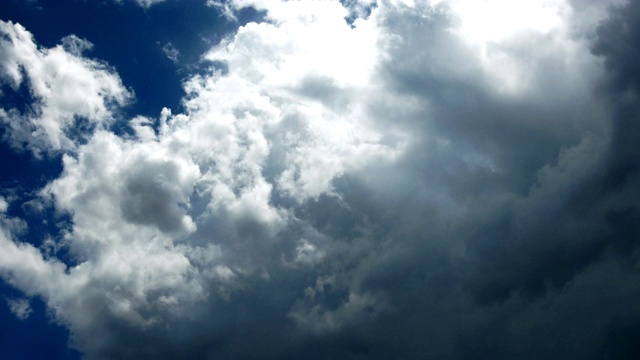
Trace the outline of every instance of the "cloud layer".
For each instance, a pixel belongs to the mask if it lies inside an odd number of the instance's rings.
[[[244,25],[202,56],[212,67],[185,80],[184,113],[162,109],[157,118],[138,117],[128,120],[128,132],[115,132],[111,125],[132,96],[113,69],[82,54],[91,44],[72,35],[50,50],[38,47],[30,33],[18,24],[1,22],[1,73],[9,91],[29,93],[31,109],[3,108],[5,139],[17,149],[30,149],[34,155],[62,152],[63,172],[39,191],[39,202],[72,219],[52,245],[37,247],[21,238],[23,222],[6,211],[14,205],[1,197],[0,275],[27,296],[41,296],[57,321],[72,330],[71,345],[91,358],[315,358],[556,359],[637,355],[633,341],[640,339],[638,250],[640,230],[637,135],[639,77],[637,69],[640,24],[638,3],[602,5],[586,1],[512,2],[494,1],[478,11],[472,1],[291,2],[238,0],[224,5],[229,13],[248,6],[267,12],[263,22]]]

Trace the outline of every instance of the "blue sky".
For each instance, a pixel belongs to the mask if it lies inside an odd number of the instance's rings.
[[[620,0],[594,1],[351,0],[347,1],[211,0],[4,1],[0,8],[0,358],[97,359],[254,358],[277,359],[498,359],[637,358],[640,354],[640,264],[640,152],[636,140],[640,130],[640,74],[636,66],[640,49],[639,3]]]

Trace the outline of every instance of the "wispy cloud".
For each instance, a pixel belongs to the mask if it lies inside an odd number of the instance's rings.
[[[171,42],[167,42],[169,43],[164,44],[161,49],[167,58],[173,62],[174,64],[178,64],[180,55],[179,51],[175,48]]]
[[[20,320],[25,320],[31,315],[32,311],[30,304],[28,299],[6,299],[7,304],[11,312]]]

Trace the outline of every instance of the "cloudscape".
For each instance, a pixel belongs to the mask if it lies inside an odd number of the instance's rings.
[[[0,359],[640,359],[640,2],[629,0],[323,0],[101,0],[4,0],[0,8]]]

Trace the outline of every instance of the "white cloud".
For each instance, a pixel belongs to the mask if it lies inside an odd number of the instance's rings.
[[[155,4],[156,4],[166,1],[164,0],[135,0],[135,2],[139,5],[143,7],[147,7],[147,8]]]
[[[571,9],[565,0],[543,1],[524,0],[516,2],[501,0],[475,1],[461,0],[441,1],[450,6],[455,16],[459,18],[460,23],[456,30],[466,40],[481,43],[500,42],[507,38],[520,36],[529,31],[546,33],[564,25],[563,15]]]
[[[156,4],[162,3],[163,2],[167,0],[131,0],[135,3],[140,6],[144,8],[148,8]],[[118,3],[122,3],[124,0],[112,0]],[[129,1],[129,0],[125,0],[127,1]]]
[[[179,52],[170,41],[164,45],[161,48],[166,57],[170,60],[175,64],[178,64],[179,60],[180,53]]]
[[[376,58],[376,35],[370,24],[363,23],[353,28],[343,21],[346,12],[337,2],[279,5],[272,15],[278,23],[248,24],[235,35],[209,52],[205,57],[228,63],[229,75],[214,74],[194,76],[184,84],[188,94],[185,114],[172,114],[169,109],[163,109],[158,120],[157,133],[151,126],[156,120],[137,116],[129,122],[137,135],[133,138],[120,138],[102,128],[97,129],[86,144],[76,147],[63,133],[72,123],[66,118],[53,122],[58,132],[48,138],[54,148],[75,151],[63,157],[64,172],[44,189],[41,195],[53,199],[56,209],[71,214],[73,226],[64,236],[70,253],[77,263],[68,268],[54,260],[48,260],[34,247],[12,241],[7,234],[2,244],[3,249],[31,259],[19,267],[16,262],[1,263],[5,276],[26,293],[44,297],[59,319],[74,331],[76,344],[90,352],[96,344],[90,337],[100,326],[87,320],[99,301],[106,310],[104,316],[118,318],[133,326],[146,327],[181,312],[184,306],[217,295],[206,290],[213,284],[220,297],[227,299],[234,283],[245,277],[266,279],[279,265],[269,259],[279,259],[279,234],[295,224],[293,210],[273,205],[271,198],[274,191],[299,203],[333,192],[332,179],[377,159],[391,160],[399,150],[381,143],[380,134],[367,128],[366,98]],[[29,39],[31,63],[36,63],[55,52],[65,60],[75,61],[89,75],[94,75],[96,63],[68,54],[60,48],[39,52],[28,33],[17,25],[13,27]],[[316,247],[327,242],[297,244],[292,238],[288,245],[296,261],[312,265],[321,260],[326,250]],[[97,79],[77,76],[60,85],[59,91]],[[120,90],[117,100],[124,102],[126,94],[119,84],[106,92]],[[85,44],[68,37],[68,41],[78,53]],[[110,116],[106,107],[93,117],[97,121]],[[246,249],[244,242],[251,241],[263,252]],[[203,200],[202,204],[191,203],[194,195]],[[16,71],[15,82],[19,83],[21,74]],[[75,107],[69,114],[83,113]],[[348,54],[331,55],[337,50]]]
[[[61,40],[62,45],[65,51],[79,58],[85,51],[92,49],[94,45],[92,43],[85,39],[80,38],[73,34],[65,37]]]
[[[234,7],[229,1],[225,0],[207,0],[206,2],[207,6],[214,7],[218,9],[228,20],[235,21],[237,20],[236,12]]]
[[[31,315],[32,311],[29,300],[27,299],[6,299],[8,305],[11,312],[20,320],[25,320]]]
[[[304,2],[286,3],[272,2],[264,4],[273,23],[252,23],[240,28],[235,36],[217,46],[206,55],[207,59],[227,62],[229,75],[221,78],[209,88],[204,87],[197,90],[199,94],[227,87],[236,88],[240,86],[247,92],[261,91],[260,95],[280,112],[266,122],[265,133],[278,135],[268,139],[286,166],[276,184],[299,202],[331,190],[331,180],[345,172],[377,158],[393,158],[398,150],[381,144],[381,135],[369,129],[366,105],[374,82],[373,72],[379,58],[376,46],[378,39],[374,23],[358,22],[353,29],[344,21],[347,11],[337,2]],[[257,95],[245,93],[236,97],[245,102]],[[205,97],[195,98],[202,101]]]
[[[119,77],[103,64],[97,61],[80,57],[80,53],[91,47],[90,43],[74,36],[69,36],[63,39],[63,44],[49,49],[38,48],[30,33],[19,24],[8,22],[0,22],[0,31],[3,36],[0,42],[0,78],[17,91],[23,83],[27,85],[34,100],[30,108],[22,113],[14,108],[0,109],[0,120],[8,126],[6,135],[13,146],[17,148],[26,147],[36,155],[51,150],[73,150],[76,145],[76,138],[83,136],[82,126],[95,126],[102,127],[108,125],[113,119],[113,108],[127,103],[132,96],[124,87]],[[88,124],[82,125],[83,120]]]

